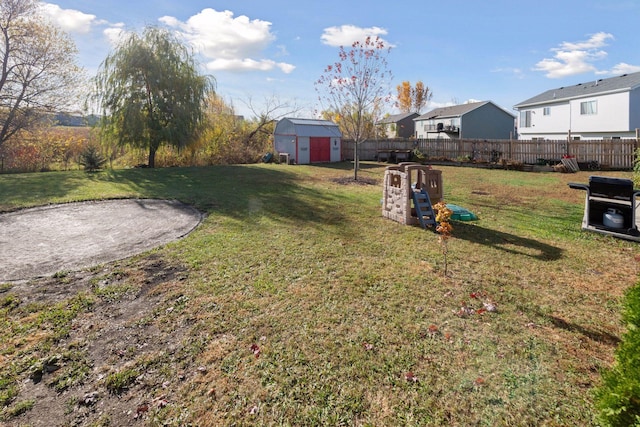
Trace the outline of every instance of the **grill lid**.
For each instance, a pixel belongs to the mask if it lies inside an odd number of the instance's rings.
[[[627,200],[631,200],[634,192],[634,185],[633,181],[629,179],[598,176],[590,176],[589,181],[589,193],[593,196],[614,199]]]

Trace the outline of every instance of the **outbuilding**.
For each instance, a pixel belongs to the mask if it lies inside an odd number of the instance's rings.
[[[285,155],[290,163],[304,164],[341,161],[341,143],[342,135],[337,124],[331,121],[317,119],[285,118],[278,121],[274,131],[274,149],[280,155]]]

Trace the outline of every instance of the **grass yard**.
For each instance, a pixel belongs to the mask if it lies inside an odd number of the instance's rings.
[[[107,426],[136,421],[145,425],[200,426],[236,425],[417,426],[595,426],[591,391],[600,382],[599,370],[609,365],[623,330],[619,312],[622,293],[637,281],[640,255],[638,244],[580,230],[585,193],[567,188],[568,181],[587,183],[590,173],[564,174],[442,167],[446,202],[469,208],[480,218],[474,222],[453,222],[453,236],[448,242],[448,275],[444,275],[444,257],[436,233],[400,224],[381,217],[383,164],[365,163],[359,175],[365,183],[344,183],[352,174],[350,163],[320,166],[255,165],[185,168],[115,170],[89,174],[80,171],[0,176],[0,212],[29,206],[102,198],[141,197],[179,199],[207,213],[204,223],[184,239],[132,258],[83,272],[64,272],[24,284],[0,284],[0,420],[10,425],[35,425],[55,414],[61,425]],[[28,289],[58,289],[67,290],[54,301],[35,297]],[[609,176],[632,177],[630,172],[601,172]]]

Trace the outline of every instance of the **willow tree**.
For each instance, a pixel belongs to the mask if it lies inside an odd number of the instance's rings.
[[[124,38],[102,63],[95,78],[94,100],[102,112],[101,128],[105,137],[115,139],[118,144],[138,148],[148,149],[148,167],[154,167],[156,151],[165,143],[181,149],[194,141],[203,119],[207,100],[214,87],[214,80],[210,77],[199,74],[196,63],[190,50],[172,33],[167,30],[155,27],[147,27],[141,34],[131,33]]]
[[[331,111],[340,112],[339,121],[345,137],[354,140],[354,180],[358,179],[359,157],[359,145],[367,138],[369,117],[380,114],[382,107],[392,98],[389,91],[391,76],[386,59],[390,50],[381,39],[368,37],[363,41],[354,42],[349,50],[340,46],[339,55],[339,61],[326,67],[323,75],[315,82],[321,103]]]

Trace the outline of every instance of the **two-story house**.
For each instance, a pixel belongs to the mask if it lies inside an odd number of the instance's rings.
[[[544,139],[559,140],[568,138],[575,139],[608,139],[631,138],[636,137],[636,129],[640,128],[640,71],[615,77],[607,78],[549,90],[517,104],[513,107],[519,112],[518,139],[525,140]]]
[[[483,101],[438,108],[430,111],[414,119],[415,125],[415,136],[419,139],[509,139],[513,136],[515,120],[515,116],[490,101]]]
[[[412,138],[414,135],[414,119],[420,115],[414,112],[415,113],[405,113],[390,115],[377,122],[377,124],[383,133],[382,137],[393,139],[394,138]]]

